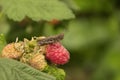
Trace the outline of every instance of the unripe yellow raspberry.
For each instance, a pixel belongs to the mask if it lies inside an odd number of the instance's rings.
[[[2,55],[1,56],[5,58],[19,59],[22,55],[22,52],[24,51],[20,51],[15,47],[18,46],[19,48],[20,44],[18,43],[11,43],[7,45],[3,48],[2,53]]]
[[[31,58],[29,62],[31,66],[37,69],[42,71],[43,70],[44,70],[47,65],[47,63],[45,59],[45,56],[43,54],[37,53],[35,54],[34,54],[32,58]]]

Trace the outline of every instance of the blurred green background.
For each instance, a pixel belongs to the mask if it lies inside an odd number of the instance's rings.
[[[0,14],[0,33],[4,34],[6,38],[8,43],[15,41],[16,37],[19,37],[19,40],[23,40],[23,38],[27,38],[29,39],[33,36],[48,36],[63,33],[65,34],[64,40],[62,42],[65,47],[70,51],[71,58],[69,63],[63,66],[59,66],[65,69],[67,74],[66,79],[67,80],[120,80],[120,1],[118,0],[62,0],[70,7],[68,8],[72,9],[76,17],[76,19],[59,21],[59,23],[55,24],[49,23],[51,22],[43,21],[35,22],[27,18],[20,22],[16,22],[9,19],[5,16]]]

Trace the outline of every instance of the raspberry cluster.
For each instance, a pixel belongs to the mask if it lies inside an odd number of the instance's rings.
[[[55,39],[55,38],[59,38],[62,39],[62,37],[60,36],[54,36],[56,37],[52,36],[54,37],[34,37],[30,40],[26,39],[23,40],[25,41],[19,41],[19,42],[17,41],[13,43],[8,44],[3,48],[2,52],[1,57],[5,58],[9,58],[14,59],[27,64],[37,69],[42,71],[43,70],[47,67],[47,65],[51,64],[60,65],[66,64],[69,60],[70,59],[70,55],[66,48],[60,43],[59,39]],[[49,41],[53,40],[52,43]],[[42,45],[39,44],[42,43]],[[55,40],[57,41],[54,41]],[[40,42],[41,41],[43,42]]]

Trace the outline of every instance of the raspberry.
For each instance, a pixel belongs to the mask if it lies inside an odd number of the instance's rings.
[[[33,56],[29,61],[30,65],[35,68],[42,71],[43,70],[44,70],[47,65],[47,63],[45,59],[45,56],[43,54],[37,53],[33,55]]]
[[[70,58],[70,55],[68,51],[67,52],[67,48],[66,50],[59,42],[51,44],[50,44],[46,46],[46,58],[51,61],[51,62],[55,64],[62,65],[68,62]]]
[[[1,56],[5,58],[19,59],[22,55],[22,51],[19,51],[14,47],[18,45],[19,47],[20,43],[11,43],[7,45],[3,48],[2,53],[2,55]],[[21,45],[21,47],[22,47],[22,46]]]

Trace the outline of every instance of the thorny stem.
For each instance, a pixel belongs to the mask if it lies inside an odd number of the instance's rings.
[[[57,42],[58,42],[64,38],[64,33],[59,34],[54,36],[47,37],[41,40],[38,40],[38,44],[41,46],[54,43]]]

